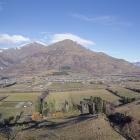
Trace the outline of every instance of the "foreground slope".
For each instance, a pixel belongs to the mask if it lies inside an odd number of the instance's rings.
[[[30,139],[39,140],[37,139],[44,140],[57,140],[55,139],[64,140],[94,140],[92,139],[99,140],[125,140],[125,138],[123,137],[115,131],[113,130],[108,121],[106,121],[104,117],[84,119],[87,117],[79,117],[81,118],[72,121],[72,119],[71,119],[66,122],[60,122],[53,125],[49,125],[49,127],[42,124],[41,128],[37,128],[29,129],[20,133],[17,138],[19,137],[19,138],[23,140]]]

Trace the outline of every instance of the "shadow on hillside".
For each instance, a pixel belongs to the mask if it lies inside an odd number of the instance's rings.
[[[65,118],[64,119],[63,121],[59,122],[55,122],[46,120],[40,121],[32,121],[24,122],[8,123],[4,123],[6,124],[0,123],[0,131],[3,130],[3,132],[7,130],[7,128],[11,129],[12,127],[19,126],[23,126],[25,127],[21,130],[25,131],[23,130],[36,129],[45,128],[52,129],[56,129],[68,126],[74,124],[84,121],[91,119],[95,119],[98,118],[98,115],[94,115],[84,114],[86,115],[73,116]]]
[[[82,115],[69,117],[63,120],[65,121],[61,122],[53,122],[49,121],[45,120],[47,121],[36,122],[33,124],[32,124],[24,129],[22,130],[34,129],[47,128],[52,129],[56,129],[68,126],[69,125],[75,124],[80,122],[85,121],[89,119],[95,119],[99,116],[95,115],[89,115],[85,114],[87,115]]]

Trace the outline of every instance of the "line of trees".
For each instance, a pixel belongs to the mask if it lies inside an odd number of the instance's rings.
[[[95,106],[94,110],[92,111],[96,114],[103,113],[107,115],[113,112],[114,112],[114,105],[104,100],[100,97],[92,97],[91,95],[90,99],[87,99],[88,101],[87,105],[88,103],[89,105],[93,103]]]
[[[103,110],[104,106],[104,103],[102,99],[103,98],[97,97],[92,97],[91,95],[90,100],[95,103],[95,111],[96,113],[100,113],[103,112],[104,108]]]
[[[122,97],[120,101],[121,101],[122,104],[125,104],[130,103],[136,100],[135,99],[135,98],[126,97]]]
[[[132,97],[134,98],[130,97],[123,96],[118,94],[118,91],[114,91],[111,89],[107,88],[106,90],[117,96],[121,98],[119,101],[123,104],[122,105],[129,103],[130,103],[136,100],[136,98]]]

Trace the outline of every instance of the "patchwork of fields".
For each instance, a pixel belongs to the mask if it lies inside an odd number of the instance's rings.
[[[54,83],[49,85],[50,92],[48,96],[44,99],[47,104],[53,103],[54,107],[57,112],[61,117],[48,118],[50,122],[54,120],[54,124],[58,123],[60,125],[70,120],[71,116],[75,115],[77,116],[80,114],[77,112],[67,112],[66,114],[62,114],[58,111],[62,110],[63,105],[66,100],[69,104],[79,104],[82,99],[86,98],[90,98],[91,96],[96,97],[100,97],[105,100],[113,103],[118,102],[121,98],[121,96],[126,97],[135,98],[139,98],[140,94],[125,88],[118,85],[113,85],[109,87],[115,92],[117,91],[118,96],[106,90],[107,85],[99,84],[94,84],[88,85],[81,83]],[[35,137],[41,140],[50,139],[48,140],[62,139],[67,140],[74,139],[79,140],[84,139],[91,139],[95,138],[97,140],[125,140],[125,138],[123,137],[112,128],[107,120],[103,116],[96,119],[89,119],[85,121],[81,121],[77,123],[72,123],[74,124],[69,123],[64,127],[56,129],[51,130],[47,128],[47,129],[42,128],[33,130],[22,132],[22,135],[19,134],[18,137],[24,136],[22,140],[26,139],[26,136],[33,138]],[[25,116],[29,114],[32,114],[36,111],[35,108],[38,98],[41,94],[41,92],[9,92],[4,92],[0,91],[0,113],[6,118],[11,116],[15,116],[23,111]],[[138,101],[117,108],[116,111],[121,112],[127,114],[131,116],[135,116],[135,119],[139,120],[140,116],[140,104]],[[45,134],[48,136],[44,138]],[[8,90],[9,91],[9,87]]]
[[[32,112],[35,111],[35,104],[37,100],[41,93],[5,93],[7,94],[3,93],[3,95],[1,92],[0,96],[7,96],[7,98],[6,98],[0,102],[0,113],[1,113],[6,116],[10,115],[14,115],[16,112],[16,114],[20,111],[28,112]],[[70,102],[69,103],[73,102],[71,103],[79,104],[82,99],[83,101],[83,98],[90,98],[90,96],[96,97],[94,96],[96,96],[100,97],[105,100],[113,102],[119,100],[119,97],[116,96],[112,94],[104,89],[97,89],[93,90],[89,89],[90,90],[76,91],[58,92],[51,92],[47,98],[46,99],[46,100],[48,103],[56,101],[55,102],[55,106],[56,110],[62,107],[60,106],[66,101]],[[31,101],[32,105],[33,106],[24,108],[24,105],[28,104],[26,103]],[[21,107],[18,107],[19,106]]]
[[[71,104],[79,104],[81,100],[82,100],[85,98],[90,98],[91,96],[96,97],[96,96],[100,97],[105,100],[113,103],[119,101],[120,98],[106,90],[106,86],[102,84],[95,84],[88,86],[85,85],[81,83],[52,83],[49,87],[49,89],[54,89],[59,91],[57,92],[55,92],[52,90],[45,100],[46,100],[47,103],[55,102],[55,106],[56,110],[60,110],[60,109],[65,101],[67,101]],[[6,116],[8,116],[16,114],[20,112],[20,111],[29,112],[34,112],[35,110],[35,105],[38,98],[41,94],[41,92],[30,92],[22,93],[24,92],[10,93],[2,93],[1,91],[0,96],[0,98],[4,100],[1,100],[0,103],[0,113],[1,113]],[[111,86],[111,87],[113,91],[117,91],[117,95],[118,94],[121,96],[135,98],[140,97],[140,94],[136,92],[126,89],[117,85],[116,85]],[[30,106],[27,104],[31,103],[32,105]],[[71,91],[70,89],[75,89]],[[3,97],[7,97],[5,98],[3,99]],[[84,91],[83,89],[84,87]]]

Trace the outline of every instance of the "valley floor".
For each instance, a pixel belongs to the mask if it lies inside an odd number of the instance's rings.
[[[45,100],[52,108],[55,113],[60,112],[59,117],[53,118],[53,113],[45,119],[36,123],[28,125],[23,125],[22,129],[25,129],[17,133],[15,140],[124,140],[126,139],[112,128],[109,121],[104,115],[94,116],[91,115],[79,116],[80,112],[75,112],[70,110],[67,114],[62,114],[62,109],[66,100],[70,104],[79,104],[82,99],[86,98],[90,98],[91,96],[96,97],[100,97],[105,100],[112,103],[120,103],[120,99],[123,97],[128,98],[133,98],[140,99],[140,93],[125,88],[124,85],[131,87],[134,83],[127,82],[122,86],[119,84],[114,84],[116,85],[110,84],[109,86],[105,84],[97,84],[93,83],[88,85],[79,83],[66,83],[68,84],[60,83],[55,83],[50,85],[50,89],[58,90],[58,92],[53,91],[49,94]],[[0,90],[0,112],[3,118],[7,118],[11,116],[15,116],[23,111],[23,118],[25,118],[30,115],[30,116],[37,112],[35,109],[38,98],[41,94],[41,92],[12,92],[13,90],[9,89],[11,88],[15,89],[14,86]],[[140,106],[139,101],[138,101],[125,105],[120,106],[122,107],[117,107],[116,112],[120,112],[133,117],[137,122],[136,124],[132,124],[136,133],[140,133],[139,129],[140,127],[138,122],[140,117]],[[117,93],[117,95],[110,92],[105,88],[109,87],[113,91]],[[135,88],[140,87],[140,82],[137,82],[137,84],[134,82]],[[10,134],[13,135],[18,127],[13,128],[14,131]],[[139,140],[140,135],[136,135],[136,140]],[[0,140],[8,140],[1,137],[0,135]],[[7,91],[12,91],[10,92],[5,92]],[[134,128],[139,127],[136,129]]]

